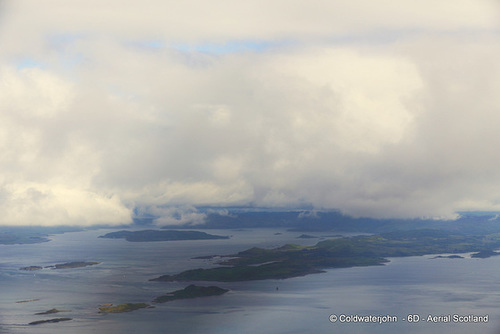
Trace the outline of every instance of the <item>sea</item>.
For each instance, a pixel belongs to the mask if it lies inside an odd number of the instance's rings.
[[[237,282],[153,282],[148,280],[166,274],[175,274],[187,269],[217,267],[221,258],[193,259],[200,256],[233,254],[252,247],[274,248],[289,243],[312,245],[323,239],[336,237],[330,233],[314,233],[315,238],[298,238],[302,234],[281,229],[260,228],[235,230],[199,230],[212,234],[231,236],[227,239],[150,242],[129,242],[123,239],[107,239],[98,237],[117,229],[102,229],[51,235],[51,242],[19,245],[0,245],[0,333],[31,333],[35,334],[72,333],[200,333],[391,333],[500,333],[500,256],[483,259],[471,258],[469,253],[463,255],[463,259],[435,258],[436,254],[423,256],[394,258],[384,265],[363,267],[327,269],[322,273],[287,279]],[[98,306],[103,304],[150,303],[158,296],[183,288],[192,283],[205,286],[214,285],[231,290],[224,295],[169,302],[127,313],[101,314]],[[30,266],[46,266],[75,261],[99,261],[98,265],[71,269],[23,271],[19,268]],[[28,323],[52,318],[72,318],[68,321],[35,325]],[[63,311],[55,314],[35,315],[54,308]]]

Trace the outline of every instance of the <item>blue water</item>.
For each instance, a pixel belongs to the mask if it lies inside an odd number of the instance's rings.
[[[96,238],[112,230],[93,230],[52,236],[50,242],[32,245],[0,245],[0,333],[241,333],[299,333],[304,332],[327,333],[424,333],[428,332],[451,333],[499,333],[500,327],[500,257],[485,259],[430,259],[434,256],[394,258],[387,265],[329,270],[325,273],[290,279],[223,283],[195,282],[202,285],[216,285],[232,290],[222,296],[177,301],[157,305],[153,308],[118,314],[98,314],[98,305],[108,303],[151,302],[154,298],[167,292],[183,288],[190,283],[148,282],[149,279],[165,274],[173,274],[188,269],[215,266],[214,260],[191,259],[197,256],[217,254],[231,254],[253,247],[277,247],[287,243],[313,245],[320,239],[296,239],[300,233],[274,229],[254,229],[250,230],[211,230],[206,232],[223,235],[231,235],[231,239],[134,243],[119,239]],[[489,316],[489,322],[480,324],[430,323],[425,322],[411,323],[401,320],[409,314],[417,314],[424,318],[429,315],[468,314]],[[398,322],[382,324],[342,323],[329,321],[330,314],[393,316],[398,317]],[[98,266],[61,270],[19,271],[20,267],[35,265],[45,266],[72,261],[102,261]],[[71,321],[29,327],[28,322],[69,316]],[[33,315],[53,308],[69,311],[50,315]],[[26,303],[16,302],[34,300]]]

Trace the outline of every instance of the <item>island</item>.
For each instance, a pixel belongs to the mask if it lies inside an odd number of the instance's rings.
[[[72,320],[72,318],[56,318],[52,319],[42,320],[30,322],[28,325],[38,325],[48,323],[57,323],[59,322]]]
[[[96,265],[102,263],[100,262],[93,261],[89,262],[71,262],[59,264],[53,265],[55,266],[49,266],[45,268],[60,269],[66,269],[79,268]]]
[[[0,232],[0,244],[8,245],[23,244],[30,244],[47,242],[51,240],[45,237],[45,236],[25,234],[25,233],[4,232]]]
[[[121,230],[123,231],[112,232],[98,237],[102,238],[119,239],[123,238],[128,241],[133,242],[141,242],[164,241],[191,240],[222,239],[229,239],[229,236],[224,236],[214,235],[199,231],[189,231],[167,230],[149,230],[133,231]]]
[[[500,255],[500,252],[498,252],[491,250],[482,250],[482,251],[472,254],[471,255],[472,258],[488,258],[492,256],[496,256]]]
[[[307,239],[318,238],[318,237],[306,234],[302,234],[296,238]]]
[[[26,300],[16,301],[16,303],[27,303],[31,302],[40,301],[40,299],[38,298],[34,299]]]
[[[449,231],[429,229],[422,229],[409,231],[397,231],[375,235],[323,240],[312,246],[287,245],[274,249],[252,248],[232,255],[228,255],[229,259],[218,264],[222,265],[214,268],[189,270],[173,275],[164,275],[150,280],[153,281],[213,281],[226,282],[271,279],[283,279],[324,272],[326,268],[341,268],[363,266],[382,265],[387,262],[389,257],[417,256],[431,254],[478,252],[490,251],[500,247],[500,235],[496,234],[486,235],[467,235]]]
[[[43,268],[58,269],[68,269],[79,268],[96,265],[102,263],[100,262],[93,261],[87,262],[80,261],[78,262],[71,262],[59,264],[52,265],[43,267],[39,266],[33,266],[23,267],[18,270],[29,271],[33,271],[42,270]]]
[[[44,268],[41,266],[29,266],[27,267],[23,267],[18,270],[28,271],[32,271],[41,270]]]
[[[465,257],[458,255],[450,255],[446,256],[438,255],[440,256],[436,256],[431,259],[435,259],[444,258],[455,259],[462,259]]]
[[[203,297],[216,296],[224,294],[230,290],[225,289],[215,286],[210,286],[206,287],[202,286],[190,285],[185,288],[181,290],[177,290],[167,294],[161,296],[154,299],[152,303],[163,303],[175,300],[182,299],[189,299]]]
[[[121,304],[114,306],[112,305],[114,304],[103,304],[99,306],[99,313],[120,313],[129,312],[143,308],[147,308],[151,306],[150,305],[145,303],[124,303],[126,304]]]
[[[190,299],[203,297],[216,296],[224,294],[229,291],[229,290],[214,286],[207,286],[209,287],[202,286],[190,285],[183,289],[174,291],[158,297],[153,300],[153,304],[163,303],[181,299]],[[103,304],[99,305],[99,313],[120,313],[129,312],[144,308],[155,308],[147,303],[125,303],[114,306],[113,304]],[[56,313],[54,311],[50,310],[46,312]]]
[[[0,226],[0,244],[7,245],[32,244],[48,242],[51,240],[47,237],[52,234],[59,234],[69,232],[82,231],[82,228],[67,226],[47,226],[49,227],[41,226]]]
[[[70,312],[66,310],[59,310],[55,308],[54,308],[52,309],[51,309],[47,311],[36,313],[34,314],[37,315],[44,315],[57,313],[62,312]]]

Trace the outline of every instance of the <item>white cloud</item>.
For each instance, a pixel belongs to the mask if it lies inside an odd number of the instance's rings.
[[[198,210],[194,207],[189,206],[169,207],[160,207],[155,206],[147,208],[147,213],[159,217],[154,220],[154,224],[158,226],[181,225],[185,224],[192,225],[196,225],[204,223],[206,218],[206,214],[198,212]]]
[[[77,225],[82,226],[96,224],[107,224],[111,225],[127,223],[131,221],[129,209],[123,207],[119,198],[115,196],[107,196],[81,189],[69,188],[63,185],[28,183],[12,183],[3,185],[1,194],[2,200],[1,208],[2,212],[2,224],[11,225],[41,225],[45,226],[58,225]]]
[[[0,190],[6,194],[0,205],[8,209],[0,225],[35,221],[39,224],[80,224],[128,222],[133,206],[253,204],[267,206],[311,204],[319,208],[337,208],[349,214],[383,217],[450,216],[455,210],[498,207],[499,195],[493,185],[500,177],[496,148],[500,101],[496,91],[500,83],[498,6],[492,1],[393,2],[351,1],[347,2],[315,1],[306,3],[295,1],[250,2],[228,1],[143,1],[43,1],[5,1],[0,26]],[[162,223],[170,224],[168,213]]]

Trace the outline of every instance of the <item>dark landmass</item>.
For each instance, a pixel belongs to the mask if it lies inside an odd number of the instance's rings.
[[[27,325],[38,325],[48,323],[57,323],[59,322],[72,320],[72,318],[56,318],[52,319],[42,320],[31,322]]]
[[[24,234],[20,233],[6,232],[0,232],[0,244],[8,245],[21,244],[31,244],[47,242],[51,240],[43,236]]]
[[[318,237],[306,234],[303,234],[297,237],[298,238],[307,239],[318,238]]]
[[[85,267],[99,264],[102,262],[97,262],[93,261],[91,262],[70,262],[61,264],[57,264],[52,266],[48,266],[44,268],[59,269],[68,269]]]
[[[182,299],[188,299],[221,295],[229,291],[216,286],[203,287],[203,286],[190,285],[181,290],[177,290],[167,294],[158,297],[153,300],[153,303],[162,303]],[[99,305],[99,313],[120,313],[129,312],[144,308],[155,308],[148,303],[126,303],[114,306],[111,304],[103,304]]]
[[[500,252],[498,252],[491,250],[485,250],[472,254],[471,255],[472,258],[488,258],[492,256],[496,256],[500,255]]]
[[[125,238],[127,241],[134,242],[168,241],[183,240],[194,240],[217,239],[229,239],[229,236],[223,236],[208,234],[204,232],[196,231],[188,231],[166,230],[168,231],[160,230],[156,230],[128,231],[125,230],[121,231],[108,233],[103,236],[98,237],[101,238],[109,238],[113,239],[120,238]]]
[[[32,271],[41,270],[44,268],[41,266],[30,266],[28,267],[23,267],[18,270],[28,271]]]
[[[387,257],[393,257],[416,256],[428,254],[478,252],[488,251],[500,247],[500,234],[484,235],[467,235],[441,230],[422,229],[410,231],[398,231],[376,235],[324,240],[313,246],[286,245],[275,249],[252,248],[229,256],[229,260],[219,263],[226,266],[207,269],[197,269],[189,270],[173,275],[163,275],[151,281],[216,281],[225,282],[270,279],[283,279],[321,272],[327,268],[340,268],[360,266],[381,265],[388,262]]]
[[[71,262],[53,265],[43,267],[41,266],[33,266],[23,267],[18,270],[29,271],[33,271],[42,270],[43,268],[58,269],[68,269],[85,267],[99,264],[102,262],[97,262],[94,261],[90,262]]]
[[[221,257],[218,255],[206,255],[208,256],[202,256],[194,257],[191,259],[211,259]]]
[[[129,312],[143,308],[147,308],[151,306],[150,305],[145,303],[125,303],[127,304],[122,304],[115,306],[112,305],[114,304],[106,304],[100,305],[99,309],[99,313],[118,313]]]
[[[318,211],[311,208],[290,210],[284,209],[274,209],[251,207],[227,207],[222,209],[223,213],[216,213],[223,208],[206,207],[197,207],[198,212],[206,214],[205,223],[196,225],[182,224],[168,228],[195,229],[221,229],[277,227],[287,228],[291,231],[310,232],[320,232],[324,231],[374,233],[379,234],[394,231],[406,231],[418,229],[441,229],[459,233],[478,234],[500,233],[500,212],[460,212],[457,219],[444,220],[424,219],[392,219],[354,218],[343,214],[339,211],[332,210]],[[156,217],[148,217],[143,221],[143,225],[151,224]]]
[[[36,226],[2,226],[0,229],[0,244],[8,245],[23,244],[32,244],[46,242],[51,240],[47,237],[51,234],[59,234],[67,232],[81,231],[81,228],[65,226],[50,227]]]
[[[176,281],[207,281],[228,282],[273,279],[284,279],[293,277],[304,276],[309,274],[325,272],[307,266],[284,264],[267,264],[260,266],[238,266],[227,268],[223,267],[210,269],[197,269],[185,271],[176,275],[163,275],[150,281],[161,281],[165,282]]]
[[[30,299],[32,300],[28,300],[16,301],[16,303],[26,303],[31,302],[38,301],[41,299]]]
[[[163,303],[175,300],[182,299],[187,299],[205,297],[222,295],[230,290],[225,289],[215,286],[210,286],[206,287],[202,286],[190,285],[185,288],[181,290],[178,290],[156,298],[153,301],[153,303]]]
[[[70,312],[66,310],[59,310],[55,308],[54,308],[52,309],[51,309],[47,311],[43,312],[35,313],[35,315],[42,315],[53,314],[61,312]]]
[[[438,255],[440,256],[436,256],[431,259],[435,259],[442,258],[459,259],[463,259],[464,257],[457,255],[452,255],[446,256]]]

